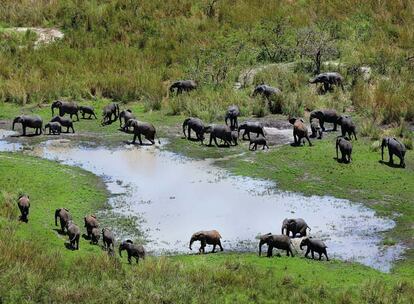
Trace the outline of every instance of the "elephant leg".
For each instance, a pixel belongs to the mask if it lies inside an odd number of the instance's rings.
[[[260,132],[261,131],[257,132],[257,136],[255,137],[259,137],[260,133]]]
[[[223,251],[223,248],[221,244],[221,242],[219,239],[218,243],[217,243],[220,248],[220,251]]]
[[[309,144],[309,146],[312,146],[312,144],[308,136],[304,137],[306,138]]]
[[[319,121],[320,127],[321,128],[323,132],[325,132],[324,121],[320,119]]]
[[[292,257],[294,257],[294,255],[292,250],[289,246],[289,250]]]
[[[315,250],[311,249],[311,254],[313,260],[314,258],[314,251]]]
[[[247,131],[245,129],[242,137],[243,140],[247,139],[244,137],[247,135]]]
[[[326,257],[327,261],[329,261],[329,260],[326,249],[325,247],[323,254],[324,252],[324,254]]]
[[[216,245],[215,243],[213,246],[212,253],[215,253]]]
[[[141,133],[139,133],[137,134],[140,145],[142,145],[142,142]]]
[[[216,146],[219,146],[217,141],[216,137],[214,137],[214,141]]]
[[[320,261],[322,257],[322,253],[320,252],[318,252],[319,256],[319,259],[318,260]]]
[[[26,126],[23,126],[23,136],[26,136]]]
[[[250,132],[247,132],[247,135],[249,142],[251,138],[250,137]]]
[[[188,139],[191,139],[191,127],[188,127]]]
[[[130,265],[132,262],[132,258],[130,253],[128,251],[128,261]]]
[[[286,251],[287,254],[285,255],[289,257],[290,255],[290,251],[289,247]]]
[[[337,131],[337,123],[334,123],[333,131]]]
[[[211,133],[210,135],[209,146],[212,146],[213,135]]]
[[[272,257],[273,246],[271,245],[268,246],[267,257]]]
[[[395,163],[393,161],[393,154],[389,149],[389,163],[391,164]]]

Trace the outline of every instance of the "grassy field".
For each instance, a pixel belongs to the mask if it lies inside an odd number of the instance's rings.
[[[200,256],[196,255],[169,257],[148,257],[144,262],[137,265],[127,265],[126,258],[110,257],[97,246],[90,245],[88,241],[81,239],[80,251],[69,251],[64,245],[65,237],[56,233],[53,218],[53,209],[63,206],[69,207],[77,223],[81,224],[84,215],[104,206],[106,194],[98,178],[82,170],[19,154],[0,153],[0,181],[2,188],[0,199],[0,280],[0,299],[5,303],[38,303],[42,302],[113,303],[221,303],[225,302],[252,303],[273,303],[276,299],[280,303],[298,302],[303,303],[410,303],[414,298],[412,281],[398,275],[384,274],[364,266],[336,261],[322,263],[301,258],[276,257],[271,259],[260,258],[253,254],[220,254]],[[20,190],[31,195],[31,210],[28,224],[18,222],[18,211],[15,200]],[[36,175],[32,174],[35,167]]]

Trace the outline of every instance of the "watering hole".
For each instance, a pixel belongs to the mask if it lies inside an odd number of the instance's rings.
[[[188,245],[191,234],[199,230],[217,229],[222,236],[224,250],[257,252],[258,246],[257,235],[271,232],[280,235],[283,218],[304,218],[312,229],[310,234],[325,241],[328,247],[328,254],[332,257],[359,262],[383,271],[389,271],[394,260],[401,256],[403,249],[402,245],[382,246],[381,232],[394,228],[395,224],[391,219],[376,217],[375,212],[359,204],[328,196],[313,196],[307,197],[296,193],[279,191],[275,183],[257,179],[234,176],[215,166],[212,160],[194,160],[154,147],[141,147],[126,145],[115,149],[102,146],[92,146],[67,140],[50,140],[25,150],[26,153],[80,167],[102,177],[112,195],[109,202],[113,212],[121,216],[137,216],[143,220],[135,224],[145,233],[148,249],[156,254],[190,253]],[[3,138],[11,133],[0,132],[0,151],[18,151],[24,149],[21,144],[8,142]],[[135,237],[124,232],[117,237]],[[198,249],[197,243],[192,250]]]

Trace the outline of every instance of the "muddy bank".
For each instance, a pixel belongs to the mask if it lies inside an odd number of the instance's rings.
[[[278,191],[275,183],[261,180],[232,176],[226,171],[215,167],[211,160],[191,160],[155,147],[139,147],[127,145],[117,148],[76,144],[69,140],[50,140],[25,151],[29,154],[81,167],[102,177],[113,195],[109,202],[115,214],[143,219],[134,223],[145,235],[148,241],[147,248],[157,254],[189,253],[188,246],[189,238],[194,231],[205,229],[217,229],[222,233],[224,250],[257,252],[257,235],[268,232],[279,233],[281,223],[285,217],[304,217],[312,229],[311,234],[326,241],[331,256],[345,260],[357,261],[387,272],[391,267],[394,260],[401,255],[403,248],[398,245],[381,248],[381,231],[392,229],[396,225],[392,220],[376,217],[373,211],[358,204],[352,204],[348,201],[329,197],[310,196],[306,197],[296,193]],[[0,151],[16,151],[22,148],[18,143],[10,143],[0,140]],[[121,238],[134,237],[120,227],[115,227]]]

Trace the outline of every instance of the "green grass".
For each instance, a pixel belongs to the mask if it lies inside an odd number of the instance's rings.
[[[5,303],[41,303],[45,302],[78,303],[224,303],[264,303],[269,302],[290,303],[294,302],[307,303],[410,303],[414,298],[412,282],[396,275],[384,274],[365,266],[337,261],[325,262],[312,261],[300,257],[290,258],[285,257],[261,258],[254,254],[216,254],[167,257],[149,257],[138,265],[128,265],[125,258],[109,257],[99,248],[82,239],[79,252],[67,250],[64,245],[65,238],[56,233],[53,218],[53,211],[56,207],[65,206],[70,208],[76,222],[81,224],[84,215],[105,206],[106,193],[98,178],[80,169],[61,165],[57,163],[23,155],[19,153],[0,153],[0,183],[2,187],[0,203],[0,299]],[[23,190],[31,196],[31,208],[28,223],[19,223],[16,202],[16,195]]]

